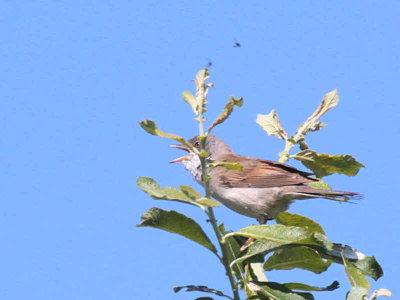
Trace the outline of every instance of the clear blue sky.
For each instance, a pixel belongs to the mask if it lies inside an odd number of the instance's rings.
[[[198,131],[191,110],[181,99],[182,91],[194,88],[191,80],[196,72],[212,60],[211,79],[216,85],[210,92],[209,119],[215,117],[230,95],[243,96],[246,104],[215,132],[240,154],[275,160],[283,145],[279,139],[266,136],[255,122],[256,114],[277,109],[284,127],[291,133],[315,109],[323,94],[338,87],[342,102],[322,119],[329,126],[309,136],[309,146],[320,152],[353,155],[366,166],[357,177],[331,176],[326,179],[334,188],[361,192],[365,198],[355,206],[323,200],[298,201],[290,208],[291,212],[305,215],[321,223],[331,240],[351,245],[368,255],[375,255],[386,273],[372,288],[387,287],[399,297],[399,202],[397,190],[399,186],[400,76],[400,3],[396,1],[47,1],[3,1],[0,5],[1,35],[0,59],[1,73],[0,83],[1,109],[0,116],[1,211],[0,215],[1,299],[192,299],[202,294],[172,293],[173,285],[202,284],[227,291],[229,287],[213,255],[196,244],[178,236],[148,228],[134,228],[143,213],[152,206],[178,210],[198,220],[210,232],[200,211],[182,204],[151,200],[134,185],[138,176],[152,176],[163,185],[195,184],[181,166],[166,163],[180,154],[178,150],[168,148],[170,141],[146,134],[136,123],[145,118],[156,120],[160,128],[189,138]],[[269,279],[279,281],[302,281],[323,287],[338,279],[342,286],[336,292],[316,294],[317,299],[342,299],[349,287],[341,266],[335,266],[322,276],[300,271],[270,272]],[[230,229],[236,230],[256,222],[251,219],[234,213],[225,208],[218,208],[215,214]],[[235,39],[242,43],[240,48],[232,48]]]

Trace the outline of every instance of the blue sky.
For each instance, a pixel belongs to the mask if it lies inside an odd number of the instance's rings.
[[[148,135],[136,123],[145,118],[154,119],[161,129],[190,138],[198,131],[190,108],[182,101],[181,92],[193,88],[193,75],[211,60],[211,81],[216,83],[209,96],[209,120],[216,116],[230,95],[244,98],[244,106],[214,132],[241,154],[276,160],[283,146],[282,141],[266,135],[255,122],[256,115],[276,109],[286,130],[290,133],[312,113],[325,93],[339,87],[341,103],[322,119],[329,126],[309,136],[308,142],[312,149],[333,154],[352,154],[367,167],[356,177],[336,175],[325,178],[334,188],[361,192],[365,197],[355,206],[323,200],[297,201],[289,211],[305,215],[321,223],[331,240],[351,245],[368,255],[375,255],[386,273],[372,288],[386,287],[398,295],[399,203],[397,190],[400,179],[398,150],[400,129],[399,80],[400,70],[399,1],[189,1],[4,1],[0,4],[1,36],[0,58],[1,74],[0,150],[2,211],[0,217],[1,299],[192,299],[201,294],[173,293],[171,287],[176,285],[203,284],[228,292],[229,286],[214,256],[198,245],[178,236],[148,228],[135,228],[143,212],[154,206],[180,211],[197,220],[211,234],[209,226],[200,211],[182,204],[151,200],[134,185],[138,176],[151,176],[164,186],[196,184],[180,165],[166,163],[181,154],[177,150],[168,148],[170,141]],[[303,282],[324,286],[337,279],[342,287],[335,292],[317,294],[317,299],[343,299],[349,287],[341,266],[335,266],[322,275],[298,271],[269,272],[269,280]],[[223,207],[216,210],[218,220],[223,220],[227,228],[235,231],[256,221],[234,213]],[[241,48],[232,48],[235,39],[241,43]]]

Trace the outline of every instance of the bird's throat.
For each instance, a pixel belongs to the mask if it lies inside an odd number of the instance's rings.
[[[190,153],[189,156],[189,158],[183,161],[182,162],[182,163],[188,172],[189,171],[195,179],[199,184],[202,184],[202,173],[201,162],[199,158],[196,154],[192,153]]]

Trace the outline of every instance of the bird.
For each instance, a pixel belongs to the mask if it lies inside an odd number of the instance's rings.
[[[209,177],[208,186],[211,196],[233,211],[245,216],[257,219],[260,224],[266,224],[268,220],[272,220],[281,212],[286,211],[294,200],[300,200],[318,198],[323,198],[343,202],[362,196],[358,193],[354,192],[321,189],[312,187],[307,184],[319,181],[319,179],[311,177],[312,173],[302,171],[287,164],[235,154],[229,145],[215,135],[209,134],[206,138],[204,150],[208,153],[206,172]],[[172,147],[187,151],[187,155],[177,158],[169,163],[181,162],[186,169],[195,179],[199,183],[204,186],[201,163],[199,156],[184,145],[170,145]],[[201,151],[201,140],[197,136],[187,141],[197,150]],[[241,170],[228,168],[224,163],[237,163],[241,165]]]

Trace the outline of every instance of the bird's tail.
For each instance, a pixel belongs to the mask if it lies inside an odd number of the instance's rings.
[[[296,189],[295,193],[297,196],[301,196],[305,198],[302,199],[317,198],[322,198],[336,201],[341,202],[347,202],[350,200],[358,200],[362,198],[362,195],[358,193],[354,192],[342,191],[330,190],[326,190],[318,189],[307,186],[297,186]]]

